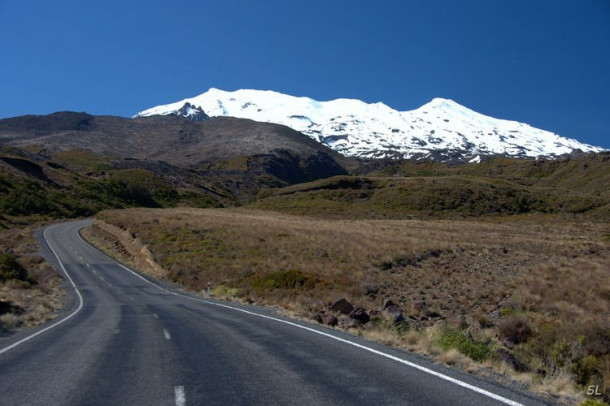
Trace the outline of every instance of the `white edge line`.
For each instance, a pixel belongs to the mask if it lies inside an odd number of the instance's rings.
[[[186,404],[186,398],[184,388],[184,386],[175,386],[175,402],[176,406],[185,406]]]
[[[255,316],[271,320],[285,324],[327,337],[335,340],[361,349],[392,360],[403,364],[452,383],[511,406],[524,406],[523,404],[501,396],[486,390],[441,373],[392,355],[339,337],[288,321],[238,308],[223,304],[211,302],[206,300],[195,298],[168,290],[156,284],[140,275],[122,264],[111,258],[115,262],[120,266],[134,275],[160,290],[173,295],[183,297],[195,301],[211,305],[225,308]]]
[[[76,310],[61,320],[47,327],[4,348],[0,350],[0,355],[28,341],[41,334],[54,328],[67,321],[76,315],[83,307],[84,302],[81,294],[74,282],[65,268],[58,255],[51,245],[47,239],[46,234],[47,230],[54,226],[45,228],[43,232],[43,238],[52,252],[56,258],[63,272],[67,278],[74,289],[77,295],[79,300],[79,304]]]

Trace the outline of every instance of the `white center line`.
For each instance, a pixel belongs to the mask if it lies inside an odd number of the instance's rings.
[[[117,262],[118,265],[140,279],[160,290],[168,294],[181,297],[198,302],[210,305],[229,309],[265,319],[271,320],[311,332],[361,349],[395,361],[457,385],[511,406],[522,406],[522,404],[465,382],[406,360],[355,342],[318,330],[285,320],[277,318],[220,303],[214,302],[185,295],[168,290],[147,279],[125,266]],[[178,388],[182,388],[180,393],[184,394],[184,387],[176,387],[176,394],[178,394]],[[179,403],[183,405],[186,403]]]
[[[165,337],[166,340],[170,340],[171,338],[171,337],[169,333],[166,329],[163,329],[163,333]]]
[[[175,402],[176,406],[185,406],[186,404],[186,399],[185,395],[184,386],[175,386]]]

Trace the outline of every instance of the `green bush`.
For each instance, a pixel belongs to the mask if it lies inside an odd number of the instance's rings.
[[[580,406],[608,406],[608,404],[600,400],[588,399],[587,399],[581,403]]]
[[[212,297],[223,298],[229,298],[236,297],[240,296],[241,292],[239,288],[234,288],[224,285],[218,285],[210,290],[210,294]]]
[[[597,361],[596,357],[592,355],[588,355],[577,360],[572,364],[571,370],[575,377],[576,383],[583,386],[588,384],[594,374],[595,374]]]
[[[302,287],[311,279],[304,275],[301,271],[295,270],[289,270],[285,271],[279,271],[257,278],[252,285],[255,288],[289,289],[294,289]]]
[[[453,348],[458,350],[463,354],[478,362],[481,362],[489,358],[492,352],[490,341],[479,341],[463,332],[461,332],[452,328],[445,328],[442,333],[437,342],[438,345],[445,350]]]
[[[17,260],[16,256],[12,254],[8,253],[0,254],[0,282],[5,282],[9,280],[14,280],[19,281],[24,283],[28,286],[36,283],[32,277],[30,277],[27,271]]]

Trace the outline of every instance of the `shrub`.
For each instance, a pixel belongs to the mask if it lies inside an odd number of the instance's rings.
[[[475,361],[481,362],[489,358],[491,354],[491,345],[489,341],[479,341],[463,332],[458,331],[452,328],[445,328],[442,332],[440,337],[437,342],[439,346],[446,350],[453,348],[458,350],[463,354],[469,357]]]
[[[240,289],[236,288],[234,288],[224,285],[219,285],[210,290],[210,294],[212,297],[223,298],[232,298],[240,296]]]
[[[526,342],[532,334],[532,330],[527,320],[523,317],[509,316],[502,319],[497,325],[497,330],[501,338],[515,344],[518,344]]]
[[[565,341],[558,341],[553,344],[550,350],[549,354],[551,362],[553,363],[555,367],[560,368],[564,367],[571,358],[572,353],[570,344]]]
[[[575,379],[576,383],[583,386],[587,384],[596,371],[597,358],[591,355],[589,355],[575,361],[572,366],[571,371],[575,375]]]
[[[253,287],[258,288],[289,289],[296,289],[304,286],[304,285],[311,280],[299,270],[289,270],[285,271],[278,271],[258,278],[252,285]]]
[[[581,403],[580,406],[607,406],[607,403],[604,402],[600,400],[588,399],[587,399]]]
[[[27,271],[17,260],[16,256],[12,254],[8,253],[0,254],[0,282],[5,282],[9,280],[15,280],[23,282],[27,285],[31,285],[35,283],[34,279],[29,276]]]

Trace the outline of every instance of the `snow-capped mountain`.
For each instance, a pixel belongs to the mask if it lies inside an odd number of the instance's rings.
[[[180,109],[173,113],[173,114],[181,116],[188,118],[192,121],[202,121],[206,120],[210,118],[204,111],[200,106],[194,106],[187,102],[180,108]]]
[[[201,95],[166,105],[154,107],[138,113],[135,117],[170,114],[187,116],[197,108],[209,116],[230,116],[286,125],[347,156],[370,158],[430,158],[440,160],[463,160],[478,162],[482,156],[497,155],[520,157],[554,157],[578,151],[587,152],[598,152],[604,149],[584,144],[519,122],[492,118],[476,112],[448,99],[437,98],[415,110],[401,112],[393,109],[382,103],[369,104],[355,99],[339,99],[322,102],[305,97],[296,97],[271,91],[239,90],[233,92],[211,89]]]

